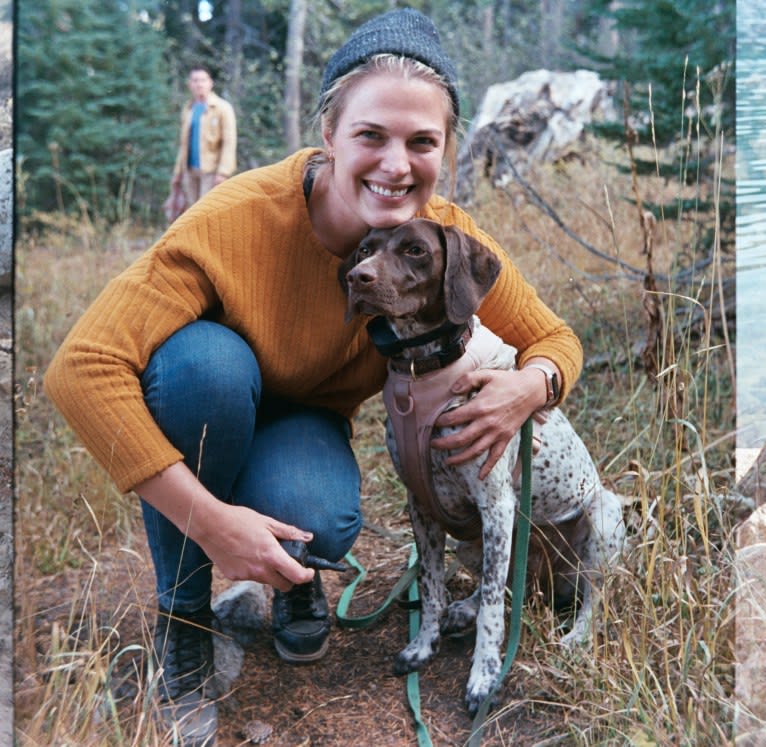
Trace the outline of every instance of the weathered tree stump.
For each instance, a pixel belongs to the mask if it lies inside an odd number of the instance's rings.
[[[508,158],[522,174],[530,162],[551,162],[571,157],[576,154],[586,126],[593,121],[612,119],[616,117],[610,84],[601,80],[595,72],[584,70],[565,72],[537,70],[526,72],[515,80],[489,87],[460,149],[457,167],[457,199],[464,204],[472,200],[475,164],[479,165],[496,186],[503,186],[511,177],[505,163]]]

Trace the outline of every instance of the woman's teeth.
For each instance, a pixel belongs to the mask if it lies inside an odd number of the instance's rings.
[[[368,187],[373,193],[387,197],[401,197],[408,193],[409,187],[406,187],[398,189],[391,189],[372,183],[368,183]]]

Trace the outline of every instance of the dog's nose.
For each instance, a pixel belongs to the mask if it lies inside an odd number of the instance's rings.
[[[377,278],[375,272],[369,268],[355,267],[347,275],[347,281],[350,287],[357,285],[368,285],[375,282]]]

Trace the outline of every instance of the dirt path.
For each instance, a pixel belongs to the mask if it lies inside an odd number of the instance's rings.
[[[267,626],[246,652],[242,672],[220,704],[218,747],[251,745],[247,734],[256,721],[273,730],[266,743],[270,747],[406,746],[418,744],[406,694],[406,680],[393,674],[393,658],[406,643],[409,612],[395,604],[386,616],[369,629],[354,631],[333,626],[328,656],[308,667],[284,664],[274,652],[271,634]],[[98,624],[117,629],[120,649],[146,645],[154,621],[151,565],[141,536],[131,549],[105,546],[97,559],[99,572],[94,584],[88,568],[67,571],[29,588],[27,599],[35,613],[33,623],[36,650],[48,650],[51,630],[68,628],[73,603],[90,584],[88,607],[95,598],[103,615]],[[439,655],[420,676],[423,717],[435,747],[457,747],[465,744],[471,734],[471,720],[462,702],[473,648],[473,637],[444,641]],[[529,672],[537,668],[535,662],[527,661],[514,668],[501,694],[508,711],[487,728],[483,747],[535,745],[561,723],[560,714],[551,713],[551,706],[536,705],[529,693]],[[360,586],[349,614],[357,617],[379,607],[407,564],[408,544],[365,528],[354,548],[355,556],[369,572],[368,579]],[[114,691],[120,703],[123,726],[129,734],[135,716],[129,708],[141,686],[140,679],[145,664],[138,652],[132,660],[125,655],[116,671]],[[353,572],[341,575],[324,572],[323,580],[333,610],[343,589],[353,578]],[[34,674],[17,691],[17,716],[23,716],[26,701],[35,699]],[[467,577],[457,576],[449,587],[458,596],[467,593]],[[215,587],[220,591],[228,584],[216,579]]]

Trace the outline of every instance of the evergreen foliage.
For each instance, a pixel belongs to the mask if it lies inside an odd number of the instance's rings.
[[[686,136],[690,122],[696,118],[699,108],[704,114],[702,122],[710,135],[715,129],[717,117],[725,130],[733,134],[734,120],[734,60],[736,25],[736,8],[733,0],[621,0],[617,3],[606,0],[590,0],[591,35],[601,32],[604,27],[593,21],[610,18],[621,42],[614,54],[594,52],[595,41],[587,55],[603,77],[627,84],[629,108],[634,128],[645,141],[650,141],[652,124],[657,145],[663,146]],[[602,134],[625,137],[620,127],[610,132],[604,128]]]
[[[188,95],[186,84],[189,67],[202,62],[212,70],[216,91],[234,105],[238,122],[238,161],[240,170],[275,161],[285,155],[283,102],[285,57],[290,0],[210,0],[202,18],[199,0],[27,0],[18,4],[17,151],[22,169],[19,203],[22,210],[82,210],[113,220],[156,210],[165,198],[178,136],[178,114]],[[704,126],[714,127],[710,112],[719,112],[725,128],[733,127],[733,70],[724,66],[734,58],[734,0],[481,0],[408,0],[406,4],[432,16],[458,69],[464,122],[473,116],[488,86],[536,68],[567,70],[593,66],[606,78],[626,82],[634,124],[645,142],[649,142],[649,83],[656,138],[660,146],[686,135],[691,121],[683,110],[696,111],[697,67]],[[332,52],[365,20],[392,7],[391,0],[312,0],[305,30],[302,78],[303,143],[319,144],[319,133],[310,128],[323,70]],[[610,135],[624,140],[624,127],[619,121]],[[603,46],[614,35],[616,51]]]
[[[701,183],[716,178],[716,151],[713,145],[717,134],[723,134],[724,145],[733,146],[735,113],[734,59],[736,36],[736,9],[734,0],[588,0],[583,19],[583,37],[590,37],[590,45],[580,43],[580,50],[588,49],[589,62],[604,78],[618,81],[617,103],[624,102],[626,117],[632,132],[626,132],[624,121],[592,125],[597,134],[621,141],[630,138],[633,143],[655,143],[660,147],[683,143],[683,147],[668,148],[664,153],[673,157],[659,164],[659,173],[668,179],[680,178],[687,183]],[[642,207],[656,216],[692,219],[698,227],[698,245],[705,248],[713,246],[715,239],[714,215],[727,229],[734,221],[734,182],[722,179],[716,214],[713,205],[700,200],[661,204],[643,203]],[[658,165],[654,158],[643,160],[635,156],[631,166],[638,174],[657,173]],[[619,39],[617,50],[606,49],[602,38],[605,27]],[[724,245],[724,250],[733,250],[732,246]]]
[[[132,4],[111,0],[26,0],[18,9],[19,57],[17,71],[18,110],[17,151],[25,185],[18,198],[21,211],[58,209],[78,212],[115,222],[136,214],[147,216],[166,198],[176,136],[177,113],[173,111],[164,56],[165,36],[138,14]]]

